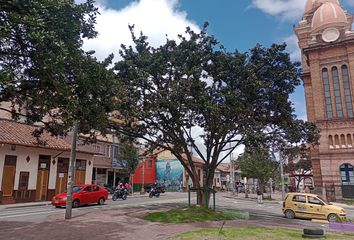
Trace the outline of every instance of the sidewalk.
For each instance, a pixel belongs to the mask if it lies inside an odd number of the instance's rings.
[[[250,201],[257,202],[257,195],[255,194],[248,194],[248,198],[245,197],[245,193],[239,193],[225,192],[221,192],[222,196],[226,198],[238,199],[246,201]],[[263,202],[273,204],[282,204],[282,198],[281,193],[276,192],[271,194],[272,200],[263,199]],[[263,197],[267,197],[268,196],[266,192]]]

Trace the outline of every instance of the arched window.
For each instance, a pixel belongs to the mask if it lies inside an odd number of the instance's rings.
[[[324,87],[325,101],[327,116],[328,119],[334,118],[333,117],[332,103],[331,101],[330,86],[329,81],[328,72],[327,68],[323,68],[322,71],[322,76]]]
[[[343,134],[341,134],[340,139],[341,143],[341,147],[344,148],[346,148],[346,144],[345,135]]]
[[[335,140],[335,148],[339,148],[340,147],[339,144],[340,144],[339,141],[339,136],[337,135],[336,134],[334,138]]]
[[[329,148],[334,148],[333,143],[333,136],[331,135],[329,135]]]
[[[350,149],[352,146],[352,139],[351,134],[347,134],[347,144]]]
[[[348,115],[349,118],[353,117],[353,109],[351,93],[349,79],[348,69],[346,65],[343,65],[342,68],[343,85],[344,87],[345,99]]]
[[[354,169],[352,165],[350,164],[344,164],[340,166],[341,178],[342,184],[345,185],[354,185]]]
[[[343,110],[341,96],[339,82],[338,71],[337,67],[333,67],[332,70],[332,74],[334,90],[335,101],[337,113],[337,117],[341,118],[342,116],[343,118]]]

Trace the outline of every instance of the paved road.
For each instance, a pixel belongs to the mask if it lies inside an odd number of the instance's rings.
[[[256,200],[248,199],[234,199],[229,197],[225,197],[225,194],[217,194],[217,209],[234,209],[243,210],[249,212],[251,219],[261,219],[265,221],[290,224],[292,223],[308,225],[310,221],[306,220],[289,220],[284,218],[281,209],[281,204],[277,202],[273,202],[261,204],[257,204]],[[125,208],[134,208],[139,207],[149,209],[154,209],[164,207],[169,209],[178,206],[187,205],[188,202],[186,193],[165,193],[158,198],[138,197],[131,197],[124,201],[122,200],[115,201],[108,200],[105,205],[101,206],[95,205],[81,207],[73,210],[73,214],[85,213],[95,211],[99,209],[107,210]],[[44,222],[48,216],[61,213],[64,215],[65,209],[58,209],[50,205],[45,206],[36,206],[0,209],[0,221]],[[354,218],[354,209],[346,209],[349,217]],[[192,203],[196,202],[195,196],[192,196]]]
[[[182,193],[167,193],[161,195],[160,198],[150,198],[146,195],[139,197],[131,197],[124,201],[122,200],[113,201],[109,199],[104,206],[96,205],[85,206],[75,209],[73,209],[73,213],[82,213],[92,211],[99,209],[114,209],[136,207],[140,207],[145,208],[150,206],[152,207],[163,206],[167,204],[171,209],[174,205],[184,205],[188,204],[187,195]],[[13,221],[36,222],[40,222],[45,221],[48,216],[56,214],[62,212],[64,217],[65,212],[65,208],[56,208],[51,205],[16,207],[16,205],[13,205],[8,208],[2,209],[0,211],[0,221]]]

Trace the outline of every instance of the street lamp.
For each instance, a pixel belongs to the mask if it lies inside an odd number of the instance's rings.
[[[142,184],[140,194],[145,194],[144,184],[145,172],[145,160],[146,158],[142,156],[140,158],[139,156],[139,161],[143,162],[142,163]]]

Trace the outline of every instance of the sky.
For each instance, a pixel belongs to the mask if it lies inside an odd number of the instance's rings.
[[[238,50],[244,52],[253,47],[258,43],[268,48],[273,43],[281,43],[285,42],[289,45],[287,50],[294,61],[300,61],[300,50],[297,44],[297,40],[292,27],[297,24],[302,17],[306,0],[95,0],[101,14],[97,18],[96,29],[99,35],[96,39],[85,41],[84,48],[88,50],[95,50],[97,58],[102,59],[110,53],[114,53],[117,60],[119,48],[121,44],[131,45],[132,43],[128,25],[134,24],[136,31],[141,31],[149,37],[149,42],[154,46],[158,46],[164,43],[167,36],[171,39],[184,32],[186,27],[190,26],[193,30],[200,30],[205,22],[209,22],[208,34],[213,35],[230,51]],[[299,86],[291,97],[297,117],[306,120],[306,107],[303,87]],[[350,13],[354,13],[354,0],[340,0],[340,5]],[[78,3],[86,0],[74,0]]]

